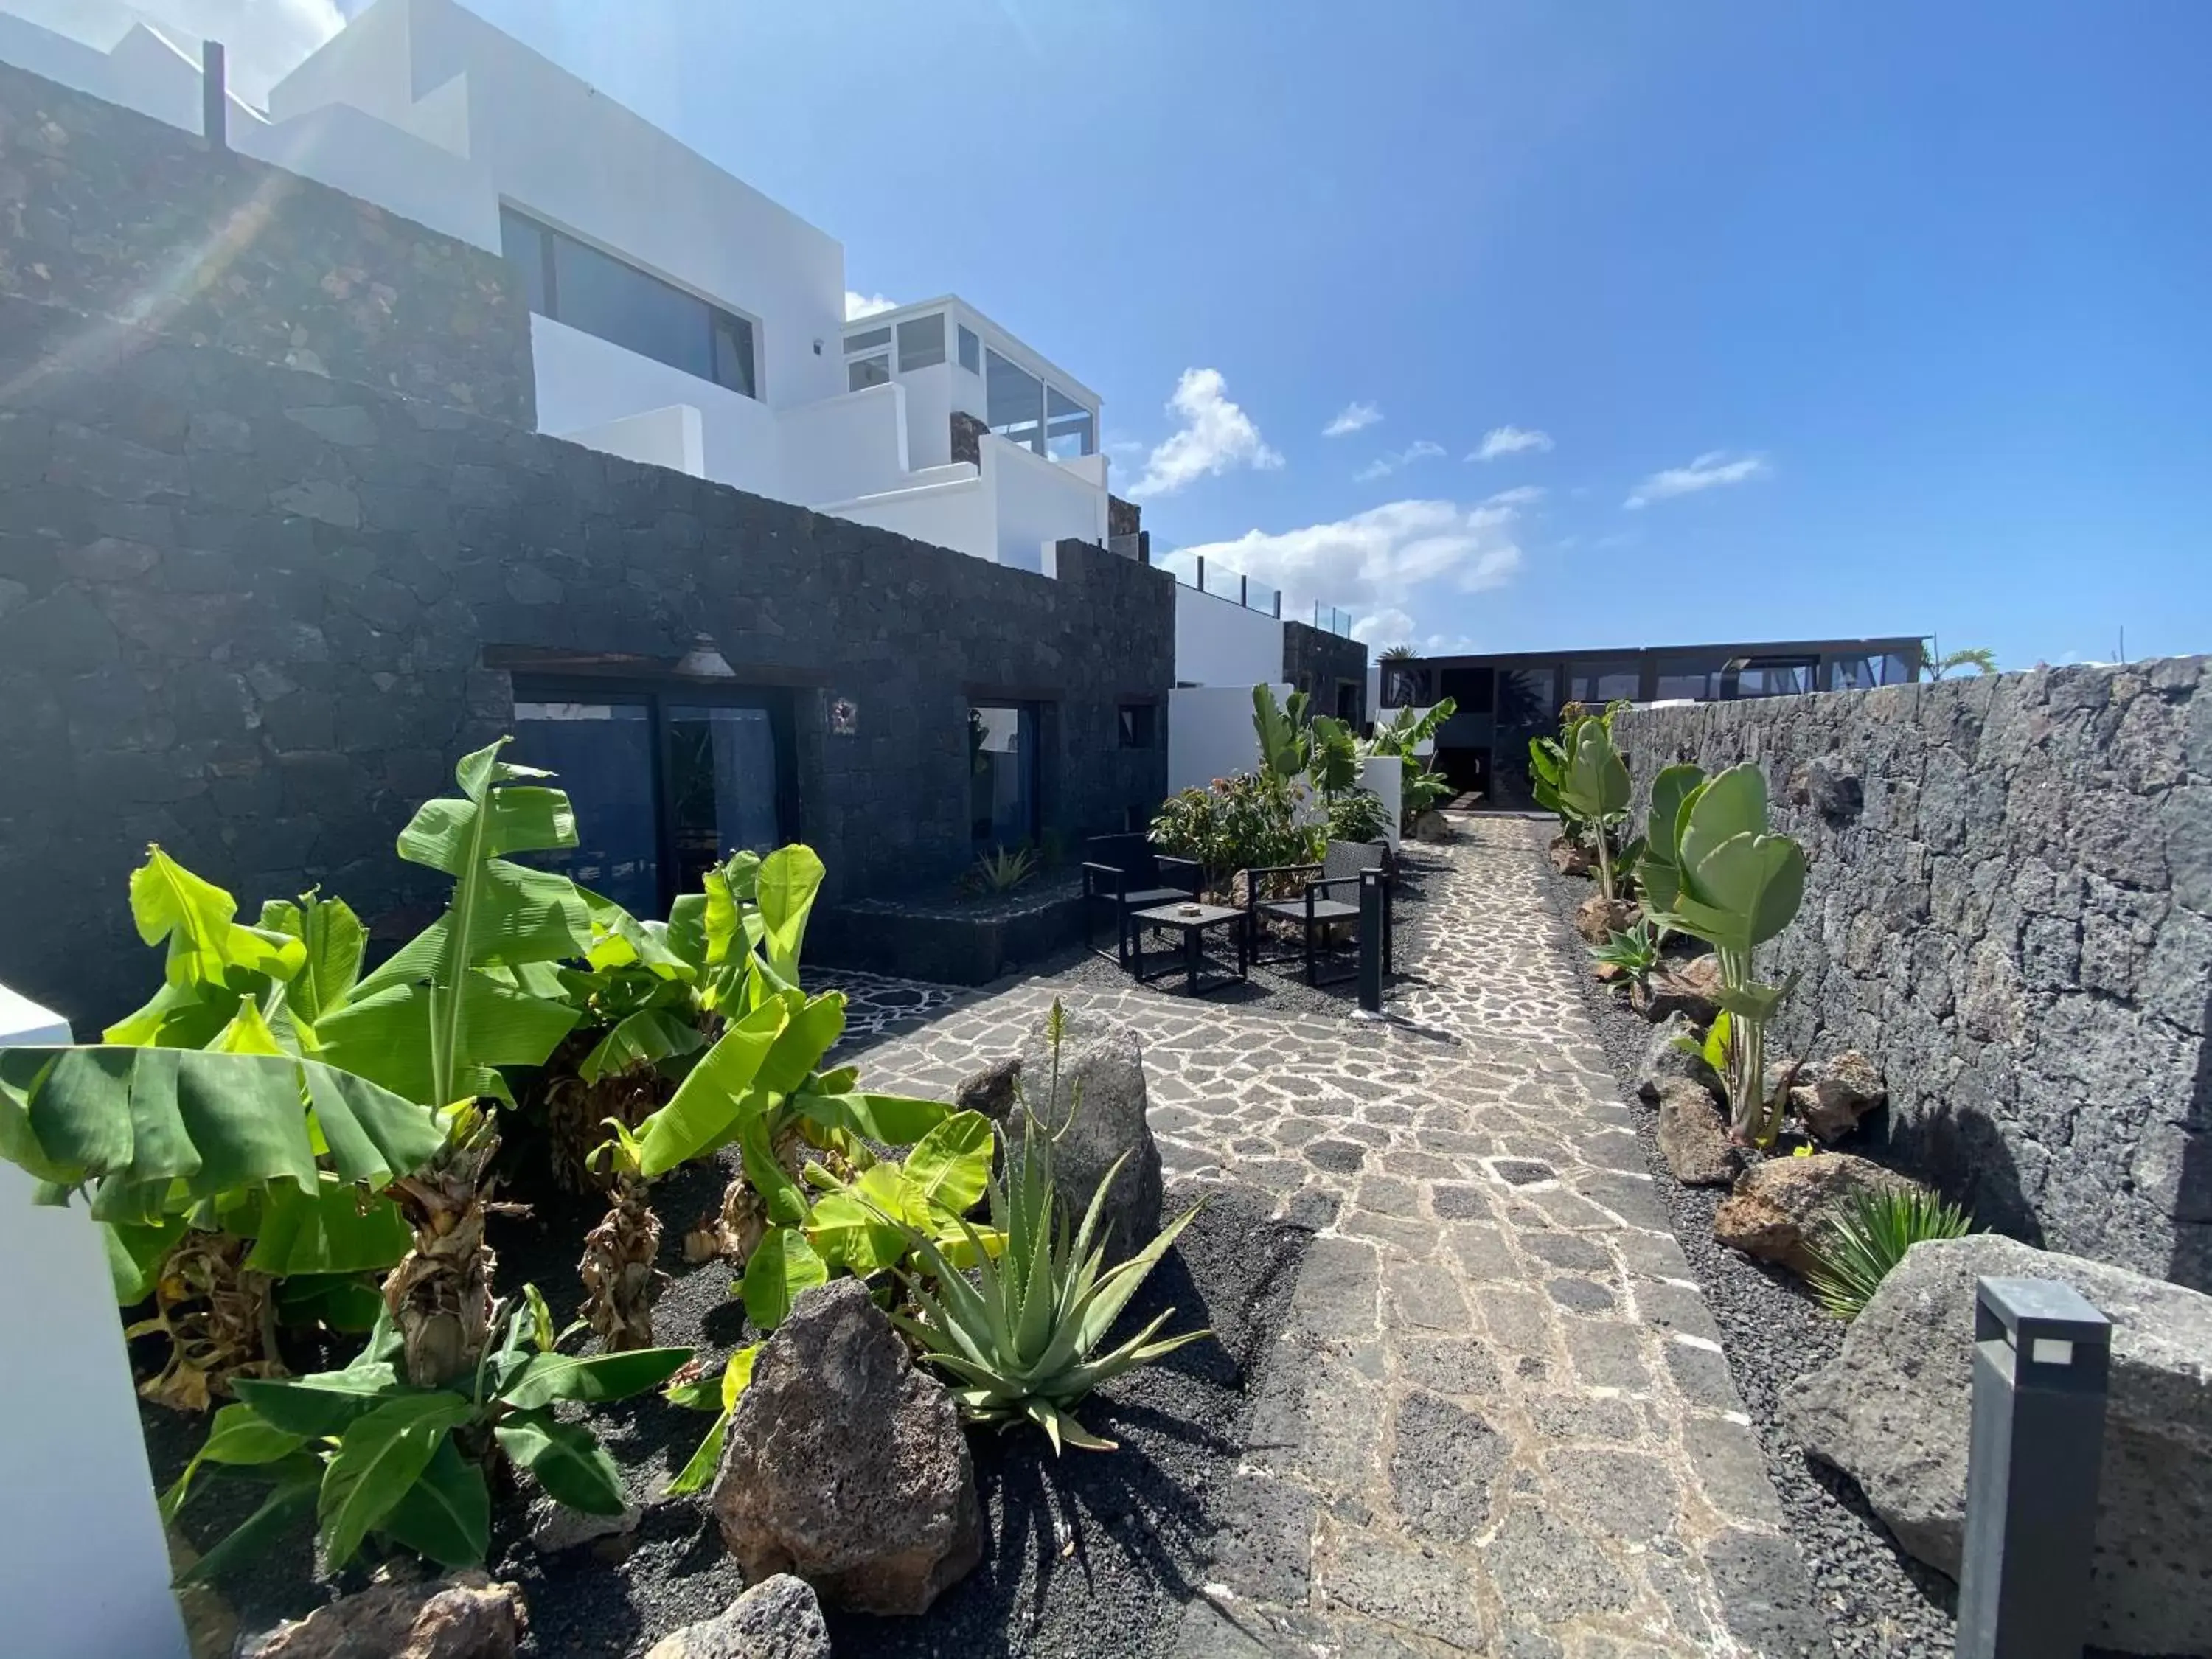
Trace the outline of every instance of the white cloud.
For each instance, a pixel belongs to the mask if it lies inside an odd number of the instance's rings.
[[[1421,459],[1439,457],[1446,453],[1443,447],[1430,441],[1419,440],[1402,451],[1388,453],[1376,459],[1354,476],[1356,482],[1369,482],[1385,477],[1403,467]]]
[[[1554,447],[1553,438],[1544,431],[1509,425],[1491,429],[1486,435],[1479,447],[1466,459],[1471,461],[1488,462],[1504,457],[1526,452],[1548,452]]]
[[[1255,529],[1235,539],[1184,550],[1282,589],[1286,616],[1318,600],[1349,610],[1385,634],[1401,623],[1410,635],[1412,614],[1422,605],[1418,591],[1432,585],[1466,594],[1496,588],[1510,581],[1524,562],[1519,536],[1520,504],[1492,501],[1468,507],[1448,501],[1409,499],[1390,502],[1340,520],[1272,534]]]
[[[1378,405],[1371,402],[1354,402],[1348,404],[1334,417],[1322,430],[1324,437],[1339,437],[1362,430],[1380,422],[1382,416]]]
[[[1166,407],[1183,422],[1182,427],[1152,451],[1143,475],[1127,492],[1133,498],[1174,493],[1204,475],[1218,476],[1237,466],[1271,471],[1284,466],[1284,457],[1267,445],[1249,416],[1225,395],[1225,380],[1218,370],[1211,368],[1186,369]]]
[[[1764,458],[1754,454],[1731,459],[1726,451],[1710,451],[1697,457],[1687,465],[1655,471],[1637,486],[1623,504],[1630,509],[1639,509],[1660,501],[1765,477],[1770,470]]]
[[[1486,507],[1517,507],[1534,505],[1544,499],[1547,492],[1542,487],[1524,485],[1511,488],[1487,496],[1480,505]]]
[[[346,21],[334,0],[139,0],[133,5],[117,0],[0,0],[0,8],[46,28],[106,51],[136,22],[143,21],[194,56],[204,39],[225,43],[228,76],[233,90],[250,103],[264,105],[269,88],[339,30]]]
[[[852,290],[845,290],[845,320],[851,321],[897,308],[900,303],[880,294],[865,295]]]

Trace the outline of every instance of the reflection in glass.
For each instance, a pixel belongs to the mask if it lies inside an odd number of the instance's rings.
[[[1055,459],[1073,459],[1093,453],[1096,447],[1095,416],[1090,410],[1069,398],[1056,387],[1047,386],[1047,453]]]
[[[1639,691],[1639,674],[1634,667],[1613,666],[1587,663],[1575,663],[1569,667],[1569,699],[1583,702],[1595,714],[1616,699],[1635,700]]]
[[[971,840],[979,849],[1016,847],[1032,839],[1036,832],[1037,800],[1035,782],[1036,723],[1033,710],[1028,705],[974,705],[969,712],[971,768]]]
[[[994,352],[986,349],[986,378],[987,424],[992,431],[1042,454],[1045,453],[1043,434],[1044,403],[1042,382]]]
[[[897,330],[897,343],[900,370],[904,372],[941,364],[946,361],[945,318],[941,313],[900,322]]]
[[[958,362],[961,368],[973,373],[981,373],[981,368],[980,337],[973,331],[962,325],[957,331]]]
[[[669,707],[667,711],[669,786],[678,891],[696,890],[707,869],[742,848],[766,854],[777,845],[776,753],[771,718],[765,708],[734,707]]]
[[[554,240],[554,296],[560,321],[702,379],[714,379],[708,307],[697,298],[655,280],[598,250],[562,236]]]
[[[555,785],[567,791],[574,811],[580,845],[574,848],[531,855],[531,862],[556,869],[641,916],[658,915],[660,908],[652,754],[652,730],[647,708],[641,703],[517,702],[515,760],[556,772]]]
[[[1728,665],[1721,673],[1721,697],[1744,699],[1798,694],[1813,690],[1817,659],[1753,659]]]
[[[889,355],[886,353],[848,362],[848,390],[856,391],[889,383],[891,378]]]

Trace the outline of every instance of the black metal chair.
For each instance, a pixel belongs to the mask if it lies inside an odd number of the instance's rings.
[[[1108,955],[1097,941],[1096,924],[1102,905],[1111,911],[1115,927],[1115,961],[1126,969],[1129,964],[1133,914],[1149,908],[1194,900],[1204,886],[1204,870],[1197,862],[1158,853],[1143,832],[1091,837],[1086,842],[1083,871],[1086,945],[1096,955]]]
[[[1391,971],[1390,857],[1386,842],[1331,842],[1327,846],[1322,864],[1264,867],[1246,872],[1246,938],[1249,964],[1301,961],[1308,985],[1318,988],[1357,976],[1359,913],[1358,890],[1362,872],[1384,870],[1381,948],[1385,975]],[[1353,929],[1351,967],[1323,975],[1322,964],[1330,953],[1329,932],[1348,925]],[[1298,933],[1297,949],[1263,955],[1268,922],[1289,925]],[[1293,896],[1279,896],[1285,884],[1296,884]],[[1281,878],[1270,884],[1264,878]]]

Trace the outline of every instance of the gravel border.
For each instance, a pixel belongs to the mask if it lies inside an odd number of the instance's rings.
[[[1215,1336],[1102,1388],[1080,1413],[1086,1425],[1121,1443],[1112,1454],[1071,1452],[1056,1462],[1040,1433],[970,1431],[986,1535],[983,1563],[917,1620],[827,1614],[840,1653],[1036,1656],[1040,1659],[1148,1659],[1170,1652],[1184,1607],[1204,1581],[1267,1357],[1273,1352],[1310,1230],[1273,1216],[1273,1195],[1239,1187],[1177,1183],[1166,1194],[1169,1216],[1204,1198],[1201,1212],[1139,1291],[1109,1340],[1121,1340],[1170,1307],[1170,1332],[1209,1326]],[[722,1543],[707,1497],[659,1498],[712,1421],[653,1395],[601,1408],[591,1417],[644,1515],[635,1534],[544,1556],[528,1543],[526,1504],[511,1483],[495,1487],[489,1571],[521,1587],[530,1613],[524,1656],[640,1655],[673,1629],[718,1615],[744,1586]],[[712,1163],[679,1171],[654,1189],[664,1230],[661,1264],[673,1277],[656,1310],[656,1335],[664,1345],[693,1346],[713,1370],[749,1336],[724,1263],[684,1264],[680,1236],[697,1216],[716,1205],[730,1170]],[[575,1261],[604,1202],[531,1189],[533,1215],[494,1219],[498,1284],[512,1291],[534,1280],[564,1322],[580,1300]],[[316,1575],[310,1528],[302,1522],[218,1589],[252,1633],[368,1583],[365,1565],[332,1580]],[[207,1421],[141,1402],[155,1480],[169,1482],[204,1435]],[[188,1509],[182,1530],[204,1549],[252,1511],[259,1488],[211,1486]],[[543,1158],[540,1146],[514,1143],[502,1155],[526,1188]]]
[[[1586,1009],[1612,1066],[1620,1098],[1634,1109],[1636,1133],[1671,1224],[1720,1329],[1730,1368],[1765,1453],[1768,1472],[1811,1581],[1815,1603],[1838,1655],[1901,1659],[1949,1659],[1955,1648],[1955,1585],[1900,1549],[1848,1476],[1807,1456],[1778,1421],[1777,1401],[1784,1384],[1826,1364],[1840,1348],[1844,1328],[1781,1269],[1767,1269],[1714,1242],[1711,1223],[1725,1188],[1684,1187],[1672,1176],[1656,1145],[1657,1114],[1635,1094],[1632,1082],[1649,1044],[1651,1026],[1593,976],[1586,950],[1572,926],[1573,909],[1595,890],[1589,881],[1562,877],[1547,866],[1545,881],[1553,920],[1549,941],[1581,985]]]

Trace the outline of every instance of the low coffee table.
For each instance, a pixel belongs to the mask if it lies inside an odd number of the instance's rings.
[[[1245,921],[1245,912],[1238,908],[1191,902],[1164,905],[1132,914],[1133,951],[1130,970],[1139,981],[1149,983],[1172,975],[1176,971],[1175,952],[1155,952],[1170,957],[1166,965],[1146,969],[1144,945],[1145,931],[1152,927],[1182,933],[1181,963],[1185,977],[1185,994],[1196,995],[1247,979],[1243,940],[1234,931]],[[1206,975],[1204,935],[1215,927],[1230,931],[1236,969],[1233,975],[1224,971]]]

